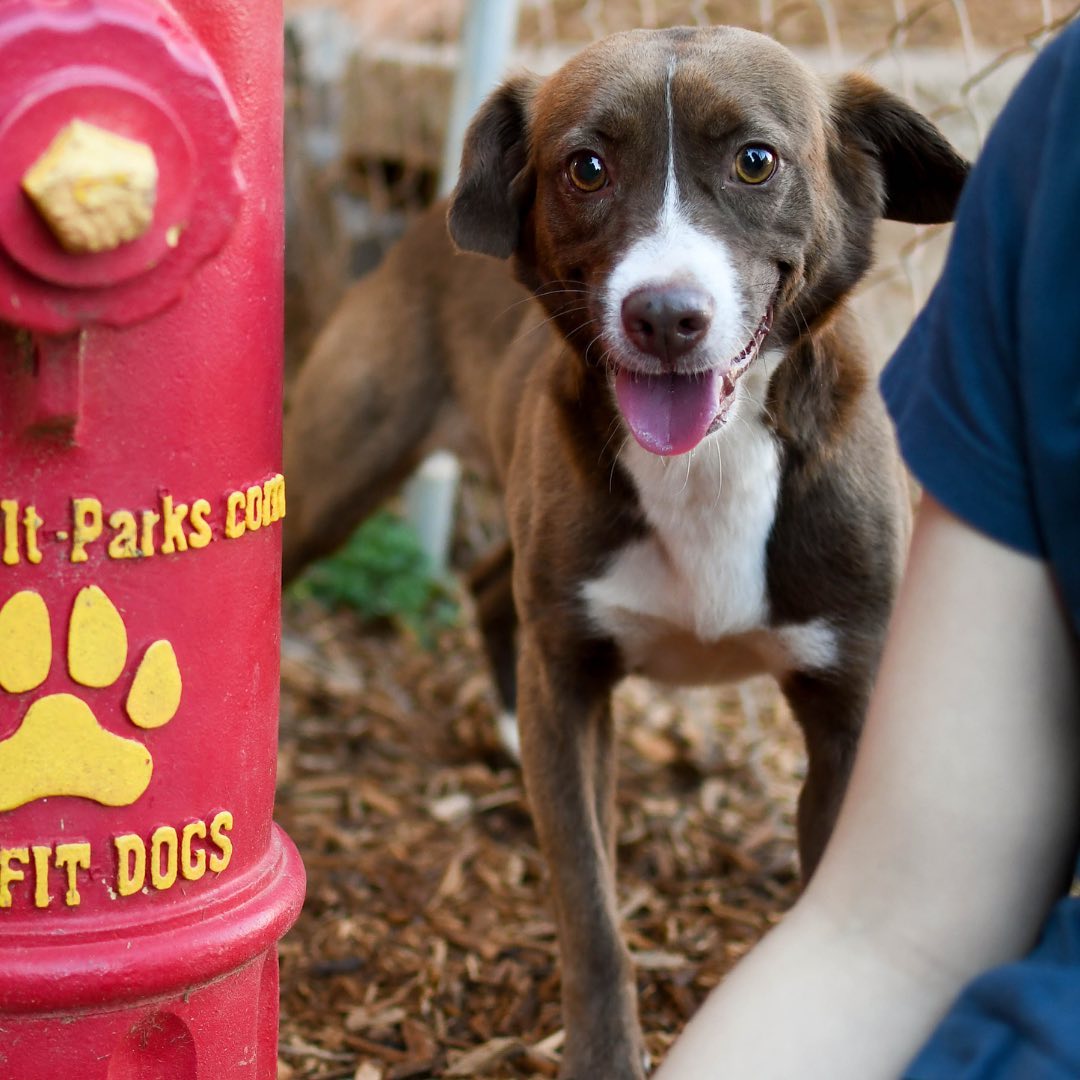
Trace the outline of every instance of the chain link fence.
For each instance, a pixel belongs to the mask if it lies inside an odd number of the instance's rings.
[[[467,0],[286,0],[290,31],[288,151],[289,169],[290,360],[294,365],[349,277],[372,267],[412,214],[436,196]],[[1075,0],[618,0],[519,0],[518,35],[506,67],[550,71],[588,41],[627,28],[735,23],[772,35],[826,75],[858,67],[906,97],[935,120],[966,155],[975,155],[996,113],[1038,49],[1080,12]],[[869,343],[878,362],[887,355],[934,283],[945,247],[948,227],[919,228],[883,222],[876,266],[857,297]]]

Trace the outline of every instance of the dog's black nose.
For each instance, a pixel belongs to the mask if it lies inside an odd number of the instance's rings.
[[[672,363],[693,349],[706,335],[711,325],[713,308],[712,298],[704,290],[690,285],[666,285],[638,288],[624,299],[621,310],[622,323],[627,336],[638,349],[665,362]]]

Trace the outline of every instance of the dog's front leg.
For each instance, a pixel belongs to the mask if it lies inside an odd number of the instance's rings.
[[[614,761],[610,704],[611,681],[592,672],[584,651],[565,644],[545,649],[540,635],[526,625],[520,642],[518,706],[525,780],[536,829],[550,873],[562,962],[562,1004],[565,1039],[561,1076],[567,1080],[639,1080],[644,1076],[642,1042],[638,1021],[632,964],[619,935],[614,868]]]
[[[804,883],[811,877],[819,862],[834,826],[853,766],[859,737],[868,703],[872,681],[871,671],[826,678],[803,674],[794,675],[783,685],[784,693],[803,732],[808,758],[807,775],[798,802],[797,826],[801,873]]]
[[[516,712],[517,615],[512,592],[513,551],[510,542],[505,542],[477,563],[469,572],[468,585],[474,600],[478,625],[503,709],[510,713]]]

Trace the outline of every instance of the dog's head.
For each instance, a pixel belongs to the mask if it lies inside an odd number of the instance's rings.
[[[853,286],[870,263],[873,227],[879,217],[927,224],[950,219],[968,167],[933,125],[899,98],[857,74],[828,85],[775,41],[749,31],[725,28],[622,33],[593,44],[547,80],[519,75],[491,95],[470,126],[448,218],[451,235],[460,248],[514,259],[517,276],[535,292],[580,356],[609,370],[620,411],[640,444],[657,454],[684,453],[722,425],[740,399],[740,378],[763,346],[783,348],[814,328]]]

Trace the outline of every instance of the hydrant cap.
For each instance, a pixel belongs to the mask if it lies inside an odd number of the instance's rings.
[[[157,194],[158,168],[152,149],[144,143],[111,132],[76,118],[61,130],[23,178],[22,187],[65,250],[74,253],[97,253],[111,250],[144,234],[151,223]]]
[[[176,300],[196,268],[219,250],[233,229],[245,184],[235,160],[240,131],[232,95],[213,57],[173,9],[147,0],[70,0],[63,4],[38,0],[0,0],[0,319],[41,332],[64,334],[98,322],[120,327],[146,318]]]

